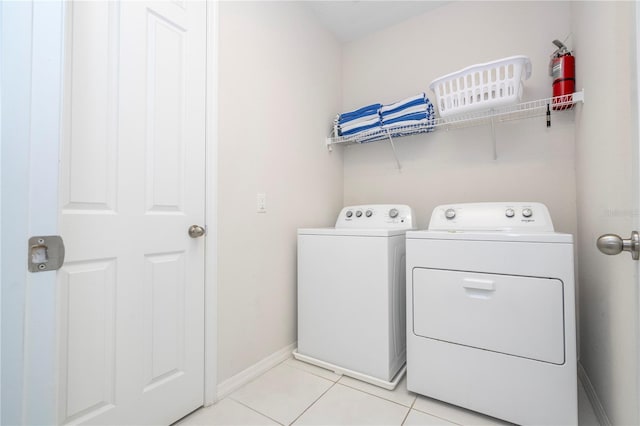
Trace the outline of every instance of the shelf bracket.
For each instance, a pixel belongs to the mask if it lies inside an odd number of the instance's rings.
[[[579,102],[584,103],[584,88],[579,92],[577,92],[573,93],[573,97],[572,98],[573,102],[577,103]]]
[[[400,170],[402,169],[393,140],[393,139],[389,130],[387,128],[386,132],[396,161],[398,170]]]
[[[325,141],[328,151],[331,152],[333,151],[332,143],[332,139],[331,137],[327,137],[326,139],[325,137]]]

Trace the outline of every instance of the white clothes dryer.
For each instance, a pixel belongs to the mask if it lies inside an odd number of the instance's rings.
[[[428,230],[407,232],[407,383],[410,391],[522,425],[577,425],[577,375],[573,235],[554,232],[548,209],[541,203],[508,202],[445,205],[434,208]]]
[[[395,388],[405,371],[406,353],[405,232],[413,227],[413,211],[407,205],[361,205],[342,208],[334,228],[298,229],[298,345],[294,358],[332,370],[341,375],[347,375],[389,389]]]

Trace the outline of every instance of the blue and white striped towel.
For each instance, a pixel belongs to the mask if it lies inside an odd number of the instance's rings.
[[[413,106],[394,112],[395,113],[383,114],[381,117],[383,124],[389,121],[397,118],[403,116],[421,112],[428,112],[428,105],[425,103],[418,105]]]
[[[339,114],[338,119],[338,123],[341,124],[360,119],[368,119],[374,116],[379,114],[379,111],[382,105],[377,103],[360,108],[356,110]]]
[[[426,103],[426,97],[424,93],[419,94],[388,105],[385,105],[380,108],[380,114],[383,115],[394,113],[403,109],[417,105],[420,105]]]
[[[434,130],[435,110],[433,105],[423,92],[419,94],[391,104],[381,107],[381,115],[382,129],[392,129],[392,136],[400,136],[405,132],[410,134],[412,131],[424,131],[429,132]],[[406,129],[403,131],[396,128],[407,126],[414,126],[419,124],[424,124],[429,125],[424,130],[412,129]]]
[[[345,124],[340,125],[341,131],[344,133],[359,127],[367,126],[373,124],[380,124],[380,117],[378,115],[366,120],[362,120],[352,121]]]
[[[357,127],[350,129],[352,130],[342,131],[342,136],[344,136],[353,135],[358,133],[363,132],[377,128],[380,128],[380,122],[379,120],[374,123]]]
[[[424,112],[420,112],[401,116],[387,121],[382,124],[382,128],[388,128],[416,124],[419,122],[427,122],[429,118],[429,113],[422,111]]]

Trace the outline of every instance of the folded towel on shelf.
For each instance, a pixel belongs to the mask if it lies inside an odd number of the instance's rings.
[[[381,114],[381,120],[383,124],[391,120],[407,115],[423,112],[428,113],[428,107],[426,103],[420,105],[416,105],[393,113],[387,114]]]
[[[380,126],[380,119],[379,110],[382,105],[378,103],[365,106],[353,111],[349,111],[344,113],[338,114],[334,120],[334,134],[341,136],[347,136],[370,130]]]
[[[368,119],[375,115],[378,115],[380,108],[383,105],[376,103],[357,109],[358,110],[343,113],[338,115],[338,123],[341,124],[360,119]]]
[[[416,124],[419,122],[427,122],[429,117],[426,112],[418,112],[420,113],[415,113],[398,117],[394,119],[386,121],[382,124],[382,128],[388,128]]]
[[[388,105],[373,104],[351,111],[336,115],[333,125],[334,125],[334,135],[346,137],[356,142],[363,143],[386,139],[390,136],[400,136],[433,131],[435,122],[435,108],[423,92],[418,94]]]
[[[419,127],[412,129],[410,128],[397,131],[393,130],[391,136],[401,136],[404,134],[411,134],[413,129],[416,132],[430,131],[434,131],[435,108],[428,98],[422,93],[391,104],[381,107],[381,120],[383,129],[392,129],[405,126],[415,126],[421,124],[431,125],[423,129]]]
[[[398,101],[388,105],[383,105],[380,109],[381,115],[393,113],[406,108],[417,105],[424,104],[427,99],[424,93],[420,93],[420,94]]]
[[[347,125],[351,125],[355,123],[367,121],[375,118],[379,118],[380,117],[379,113],[375,112],[375,113],[365,115],[355,118],[344,121],[342,120],[338,120],[338,124],[341,126]]]
[[[366,126],[372,124],[380,124],[380,117],[378,115],[366,120],[360,120],[349,122],[345,124],[340,125],[341,130],[343,133],[351,130],[355,128]]]
[[[342,136],[346,136],[353,135],[370,130],[377,128],[380,128],[380,124],[379,120],[374,123],[357,127],[351,129],[346,131],[342,130]]]

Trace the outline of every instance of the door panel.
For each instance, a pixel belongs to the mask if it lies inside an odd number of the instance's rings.
[[[184,371],[185,353],[185,326],[184,322],[185,308],[185,253],[170,253],[168,254],[150,254],[145,256],[146,263],[145,290],[145,349],[145,392],[165,381],[170,380]]]
[[[119,7],[118,3],[96,2],[75,2],[70,8],[67,36],[71,41],[66,69],[67,81],[65,100],[67,110],[74,105],[72,114],[67,116],[67,137],[63,161],[66,166],[61,171],[62,213],[73,211],[116,211],[117,155],[118,49]]]
[[[170,424],[202,405],[204,386],[204,239],[190,239],[186,231],[191,224],[204,225],[205,36],[206,3],[202,2],[174,3],[122,2],[76,2],[69,4],[65,106],[65,127],[62,156],[61,203],[61,228],[67,247],[67,260],[59,276],[59,373],[59,421],[98,424]]]
[[[60,386],[69,391],[61,394],[61,403],[67,419],[72,419],[113,406],[115,389],[114,358],[116,342],[114,337],[116,274],[116,266],[115,259],[105,259],[68,263],[60,273],[59,290],[59,302],[62,315],[59,327],[59,340],[64,343],[61,354],[62,364]]]
[[[147,18],[148,22],[147,69],[147,159],[146,194],[148,211],[157,212],[181,212],[183,208],[184,175],[182,165],[184,158],[184,143],[182,131],[185,124],[185,104],[184,63],[186,31],[176,23],[167,21],[154,13],[148,13]]]

